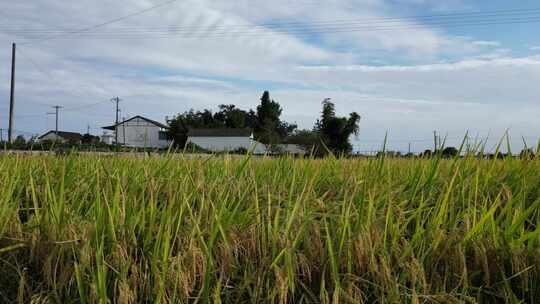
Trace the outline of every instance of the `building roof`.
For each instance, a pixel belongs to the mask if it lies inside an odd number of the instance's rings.
[[[220,128],[202,129],[190,128],[188,131],[188,137],[252,137],[252,130],[247,128]]]
[[[121,125],[135,119],[140,119],[144,120],[161,128],[169,129],[167,128],[169,127],[161,123],[144,117],[139,115],[133,117],[123,121],[111,126],[102,127],[103,129],[115,131],[116,126]]]
[[[57,132],[53,130],[51,130],[37,138],[40,139],[52,133],[54,133],[58,136],[66,140],[67,141],[78,141],[82,140],[83,136],[82,134],[74,132],[59,131]]]

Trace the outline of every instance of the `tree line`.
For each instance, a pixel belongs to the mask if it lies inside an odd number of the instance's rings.
[[[260,99],[260,103],[255,109],[243,110],[232,104],[221,104],[217,112],[207,109],[196,111],[192,109],[183,113],[178,114],[167,121],[169,128],[169,135],[178,149],[186,146],[189,128],[248,128],[252,129],[256,140],[272,149],[279,149],[279,144],[297,144],[309,152],[319,155],[324,155],[331,152],[338,155],[352,153],[352,146],[349,139],[351,135],[359,133],[360,114],[353,112],[347,117],[340,117],[336,115],[335,106],[330,99],[325,99],[322,103],[321,117],[315,122],[312,129],[299,129],[297,124],[284,121],[281,117],[283,110],[282,106],[270,96],[269,92],[265,91]]]

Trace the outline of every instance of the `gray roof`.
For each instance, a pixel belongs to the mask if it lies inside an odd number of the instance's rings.
[[[130,121],[138,118],[144,120],[161,128],[167,129],[169,127],[167,126],[154,120],[149,119],[139,115],[133,117],[118,123],[117,125],[115,125],[114,125],[103,127],[103,129],[115,131],[116,127],[118,125],[121,125]]]
[[[49,131],[38,138],[39,139],[41,139],[46,136],[52,133],[56,133],[56,135],[68,141],[78,141],[82,140],[83,137],[84,136],[79,133],[73,132],[58,131],[58,132],[51,130],[53,131]]]
[[[252,134],[252,130],[247,128],[220,128],[202,129],[198,129],[192,128],[188,130],[188,137],[250,137]]]

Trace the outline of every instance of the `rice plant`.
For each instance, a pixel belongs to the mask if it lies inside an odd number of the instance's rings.
[[[528,158],[485,159],[472,157],[450,159],[316,159],[229,157],[188,158],[176,155],[147,158],[83,156],[74,154],[63,156],[0,156],[0,303],[422,303],[538,303],[540,299],[540,160]]]

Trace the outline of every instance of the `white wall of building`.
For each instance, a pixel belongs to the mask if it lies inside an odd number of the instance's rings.
[[[108,134],[103,134],[101,137],[101,142],[102,142],[108,145],[113,145],[114,143],[114,135]]]
[[[189,137],[187,142],[194,144],[206,150],[214,152],[230,151],[234,151],[242,148],[250,151],[255,147],[254,154],[262,154],[266,153],[266,149],[265,145],[254,140],[249,137]]]
[[[166,138],[160,138],[160,132],[166,132],[163,129],[143,119],[136,118],[120,124],[115,128],[118,133],[118,143],[127,147],[142,148],[165,148],[169,147],[170,143]]]

